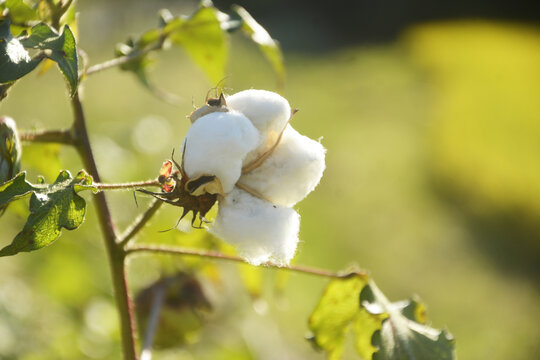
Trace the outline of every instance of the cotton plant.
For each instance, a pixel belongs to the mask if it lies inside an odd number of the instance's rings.
[[[353,336],[356,350],[363,359],[397,358],[407,349],[407,356],[422,359],[454,359],[454,341],[448,333],[425,325],[424,305],[416,301],[389,302],[366,271],[348,268],[342,272],[301,265],[288,265],[297,250],[300,217],[293,207],[318,185],[324,170],[325,149],[320,143],[299,134],[290,124],[295,112],[284,98],[275,93],[261,90],[249,90],[209,100],[189,115],[192,125],[181,145],[182,157],[177,163],[173,157],[164,163],[157,179],[119,183],[103,183],[90,130],[101,120],[93,116],[82,90],[89,76],[116,68],[133,74],[154,95],[168,102],[175,101],[149,75],[147,66],[155,55],[172,47],[179,47],[204,71],[212,84],[224,78],[231,32],[242,33],[257,44],[276,74],[279,83],[284,82],[283,54],[277,41],[243,8],[233,5],[227,14],[206,0],[191,14],[173,14],[164,9],[159,12],[157,25],[115,47],[115,57],[98,64],[78,42],[76,1],[0,0],[0,102],[23,93],[10,90],[34,71],[51,71],[54,62],[66,81],[67,92],[40,91],[38,97],[47,97],[47,101],[29,95],[30,106],[20,116],[23,120],[18,125],[10,116],[18,118],[17,107],[7,106],[13,113],[0,116],[0,216],[5,211],[13,214],[0,219],[12,223],[6,227],[17,231],[2,231],[1,261],[21,253],[40,251],[43,258],[56,252],[47,249],[69,231],[78,231],[88,217],[87,200],[91,199],[108,259],[111,288],[118,311],[119,336],[112,336],[110,349],[120,348],[114,342],[121,338],[121,353],[94,353],[91,346],[85,346],[78,358],[98,355],[129,360],[149,359],[156,346],[175,355],[176,348],[197,356],[196,348],[183,348],[187,327],[192,335],[203,326],[204,312],[212,308],[219,312],[240,311],[212,305],[203,290],[215,284],[203,272],[190,268],[163,277],[146,284],[143,290],[131,289],[131,271],[140,272],[140,262],[131,260],[140,255],[168,254],[182,258],[195,256],[202,261],[228,261],[243,262],[331,279],[309,319],[310,342],[326,352],[329,358],[337,359],[344,355],[344,338]],[[224,254],[209,248],[167,245],[140,231],[154,218],[163,202],[183,209],[180,219],[192,212],[192,226],[206,229],[235,246],[240,256]],[[21,158],[21,152],[36,143],[50,143],[75,150],[80,158],[75,169],[59,171],[55,180],[49,182],[20,160],[32,159],[43,169],[57,168],[57,161],[36,151]],[[122,230],[109,207],[110,192],[134,189],[157,198]],[[32,109],[38,115],[62,99],[70,103],[72,111],[71,121],[62,115],[62,129],[40,128],[25,130]],[[26,347],[7,348],[6,356],[13,358],[25,357]],[[97,233],[87,227],[87,232],[76,236],[93,246]],[[29,323],[10,325],[30,328],[47,320],[34,313]],[[213,223],[205,219],[211,208],[218,209]],[[9,204],[15,201],[26,203],[28,212]],[[76,354],[76,349],[55,347],[51,350]],[[100,282],[104,272],[88,273]],[[165,271],[157,262],[152,273]],[[220,274],[220,266],[212,264],[213,273]],[[28,215],[25,224],[19,220],[24,212]],[[136,334],[144,334],[142,343],[138,343]],[[227,318],[218,313],[212,320]],[[83,253],[75,262],[86,261]],[[125,206],[134,206],[127,196]],[[38,346],[34,351],[52,351]],[[132,126],[126,121],[126,132]],[[43,282],[57,281],[50,277]],[[119,92],[125,98],[129,93]],[[11,242],[4,241],[13,235]]]
[[[182,163],[177,165],[179,174],[172,173],[172,162],[166,162],[162,171],[161,180],[165,194],[153,194],[161,199],[184,208],[183,216],[193,210],[193,223],[198,215],[203,223],[206,214],[217,200],[218,211],[215,221],[209,229],[212,233],[235,246],[239,254],[252,264],[258,265],[269,261],[286,266],[294,256],[299,240],[298,235],[301,216],[292,208],[313,190],[321,179],[325,166],[325,148],[318,142],[298,133],[289,123],[294,113],[287,100],[274,92],[250,89],[226,97],[221,95],[219,99],[211,99],[202,107],[190,114],[192,124],[184,140],[183,147]]]

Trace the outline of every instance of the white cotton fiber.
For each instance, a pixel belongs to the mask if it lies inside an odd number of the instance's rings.
[[[259,143],[259,133],[249,120],[242,114],[234,112],[214,112],[199,118],[189,129],[185,139],[184,169],[191,179],[201,175],[215,175],[220,180],[224,193],[230,192],[241,175],[242,163],[247,153],[254,149]]]
[[[281,207],[255,197],[242,190],[236,188],[219,203],[218,215],[211,230],[215,235],[223,239],[237,248],[237,252],[251,264],[258,265],[270,261],[282,265],[288,264],[294,255],[298,244],[299,216],[297,212],[291,208]]]
[[[227,106],[229,109],[240,112],[250,119],[255,127],[259,130],[261,137],[260,142],[256,150],[249,154],[244,162],[245,164],[251,161],[267,149],[272,146],[291,116],[291,109],[288,101],[278,94],[271,91],[250,89],[239,92],[226,98]]]
[[[270,157],[265,160],[260,167],[241,177],[240,182],[257,191],[274,204],[289,207],[300,201],[318,185],[325,168],[325,149],[320,143],[300,134],[289,125],[286,129],[280,142]]]

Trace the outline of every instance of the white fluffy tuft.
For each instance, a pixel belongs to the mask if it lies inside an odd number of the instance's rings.
[[[218,214],[211,231],[217,236],[237,247],[238,254],[255,266],[270,261],[281,265],[287,265],[293,257],[297,248],[300,217],[294,209],[278,206],[263,200],[254,197],[245,191],[236,188],[221,201],[220,200]]]
[[[259,131],[261,135],[260,142],[256,149],[247,156],[244,162],[245,164],[251,161],[267,149],[272,146],[283,129],[291,115],[291,109],[287,100],[278,94],[271,91],[250,89],[239,92],[226,98],[228,108],[242,113],[251,120],[253,124]]]
[[[234,112],[214,112],[200,118],[190,127],[185,139],[184,169],[189,177],[193,178],[201,175],[214,175],[218,177],[225,193],[230,192],[241,175],[242,163],[246,155],[258,145],[260,136],[257,130],[244,115]]]
[[[289,125],[286,129],[280,142],[270,157],[265,160],[260,167],[241,177],[240,181],[244,184],[264,195],[266,199],[277,205],[290,207],[305,198],[318,184],[325,168],[325,149],[320,143],[300,134]]]
[[[13,63],[17,64],[21,62],[25,62],[27,63],[31,61],[31,59],[28,53],[18,39],[12,37],[7,43],[5,52]]]

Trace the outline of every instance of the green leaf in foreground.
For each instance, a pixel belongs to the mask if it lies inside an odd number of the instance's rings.
[[[30,195],[30,214],[22,231],[18,233],[12,243],[0,250],[0,256],[14,255],[20,252],[27,252],[37,250],[51,244],[59,237],[62,228],[73,230],[79,227],[84,220],[86,209],[86,201],[76,193],[85,189],[92,189],[92,178],[82,170],[74,179],[68,171],[62,171],[52,185],[41,184],[32,184],[26,181],[24,172],[7,182],[0,185],[0,206],[23,197]]]
[[[371,281],[363,290],[360,297],[361,306],[374,316],[387,315],[382,321],[381,330],[376,332],[373,337],[372,342],[379,349],[373,356],[373,360],[438,360],[455,359],[454,339],[447,331],[434,329],[424,324],[423,305],[415,301],[404,301],[391,304],[381,291]]]
[[[31,58],[27,51],[18,39],[14,37],[11,33],[9,20],[4,19],[0,21],[0,83],[5,83],[14,81],[22,77],[32,71],[40,62],[43,58],[41,57]]]
[[[78,84],[78,60],[75,37],[69,26],[65,26],[60,36],[51,28],[47,24],[41,23],[31,28],[31,35],[21,40],[24,47],[51,51],[46,55],[58,64],[60,70],[63,74],[68,82],[71,96],[75,94]]]
[[[257,44],[264,55],[271,65],[278,78],[279,87],[281,87],[284,81],[285,75],[285,70],[282,51],[277,41],[272,38],[269,34],[243,7],[235,5],[233,6],[233,10],[243,21],[241,28],[244,33],[248,36]]]
[[[313,334],[312,341],[317,347],[326,351],[329,359],[336,360],[342,357],[346,340],[348,335],[354,335],[354,344],[358,352],[363,359],[383,360],[443,360],[455,358],[453,338],[447,332],[434,329],[425,325],[426,319],[423,304],[412,300],[390,303],[372,281],[359,275],[354,274],[346,278],[333,280],[328,286],[309,320],[309,327]]]

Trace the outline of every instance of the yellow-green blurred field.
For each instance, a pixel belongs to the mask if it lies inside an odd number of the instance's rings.
[[[428,315],[435,327],[447,327],[456,338],[459,359],[533,359],[540,356],[540,225],[540,30],[506,23],[480,22],[429,23],[409,30],[394,44],[351,48],[324,54],[286,53],[287,81],[283,94],[300,112],[294,117],[293,126],[312,138],[322,137],[327,150],[327,169],[319,188],[298,206],[302,218],[301,245],[295,263],[337,270],[355,264],[370,271],[380,288],[394,301],[417,294],[428,304]],[[89,201],[87,220],[77,232],[64,232],[57,242],[42,251],[0,259],[0,359],[115,359],[119,357],[119,335],[106,260],[92,205]],[[89,77],[82,93],[98,164],[105,182],[145,180],[156,176],[161,164],[180,144],[190,122],[185,119],[194,104],[201,105],[211,84],[180,50],[172,49],[160,55],[151,76],[160,87],[182,97],[180,107],[166,104],[138,85],[133,76],[115,69]],[[280,295],[275,292],[276,270],[263,271],[265,284],[261,298],[254,302],[243,288],[235,265],[223,264],[220,278],[208,283],[208,296],[215,306],[202,332],[184,347],[155,353],[155,359],[323,359],[305,339],[308,318],[326,284],[325,280],[292,273]],[[0,106],[0,113],[14,117],[22,129],[69,127],[71,115],[63,79],[56,70],[22,79]],[[231,93],[247,88],[276,89],[270,67],[252,45],[233,35],[228,84]],[[32,180],[41,173],[51,182],[61,168],[77,173],[81,166],[74,150],[53,146],[33,145],[24,147],[23,165]],[[139,241],[190,245],[204,236],[196,230],[187,235],[179,231],[157,232],[173,225],[181,210],[165,206],[150,226],[145,229]],[[161,256],[158,260],[143,256],[132,261],[130,281],[134,292],[167,273],[189,265],[177,258]],[[88,51],[92,64],[109,59],[115,43],[124,40],[125,29],[115,29],[114,34],[88,35],[82,19],[80,45]],[[111,194],[113,214],[123,228],[148,202],[140,196],[138,208],[130,191]],[[1,219],[1,246],[8,243],[24,224],[24,205],[16,204]],[[130,32],[148,28],[142,25],[126,24]],[[355,358],[352,351],[345,358]]]

